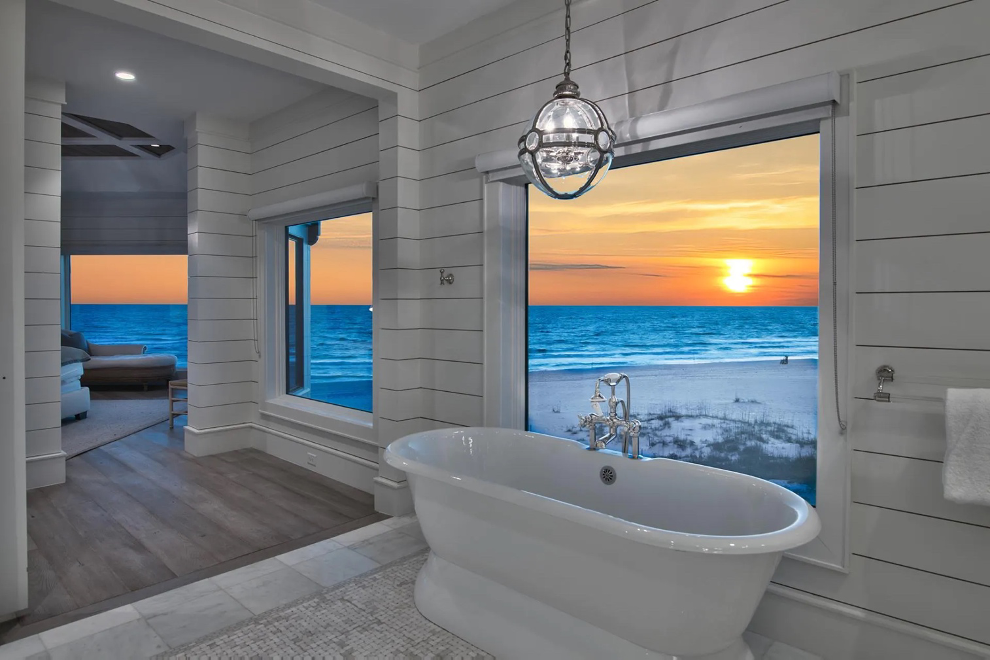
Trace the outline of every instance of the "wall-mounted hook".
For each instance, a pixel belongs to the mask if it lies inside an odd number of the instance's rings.
[[[452,273],[444,275],[446,269],[440,269],[440,285],[442,286],[446,284],[453,284],[454,280],[454,276]]]
[[[890,393],[884,391],[884,382],[894,380],[894,369],[886,364],[877,368],[876,373],[878,380],[877,389],[873,398],[879,402],[890,402]]]

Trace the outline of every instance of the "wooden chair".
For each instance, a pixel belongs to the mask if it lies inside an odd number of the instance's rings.
[[[186,379],[169,381],[168,386],[169,412],[169,428],[173,430],[175,417],[187,414],[188,404],[188,384]],[[186,409],[176,411],[175,404],[181,401],[186,402]],[[187,392],[186,396],[180,396],[176,393],[180,390]]]

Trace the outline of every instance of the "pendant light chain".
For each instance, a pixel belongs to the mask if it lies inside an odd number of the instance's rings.
[[[570,9],[571,5],[571,0],[565,0],[565,43],[564,66],[564,78],[569,80],[571,69],[571,13]]]

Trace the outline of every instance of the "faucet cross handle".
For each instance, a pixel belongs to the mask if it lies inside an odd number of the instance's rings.
[[[611,387],[617,386],[624,376],[623,374],[615,372],[611,372],[602,376],[600,380]]]
[[[597,437],[597,425],[599,421],[605,421],[600,415],[592,414],[586,415],[578,414],[579,423],[579,427],[583,429],[587,428],[589,433],[588,446],[588,450],[593,450],[604,449],[607,444]]]
[[[631,444],[629,458],[636,459],[640,459],[640,440],[641,424],[639,420],[632,420],[629,422],[628,433],[628,438]]]

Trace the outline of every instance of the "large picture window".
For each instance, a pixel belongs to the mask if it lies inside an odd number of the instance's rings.
[[[817,134],[616,169],[590,194],[573,201],[556,201],[535,193],[529,195],[528,376],[527,426],[531,430],[586,442],[588,431],[579,429],[577,415],[589,412],[596,377],[610,371],[626,372],[632,381],[631,414],[642,422],[641,451],[644,456],[673,458],[751,474],[781,484],[815,504],[818,413],[820,170],[819,138]]]
[[[372,377],[372,215],[368,213],[321,221],[285,226],[285,390],[287,394],[371,413],[373,400]]]

